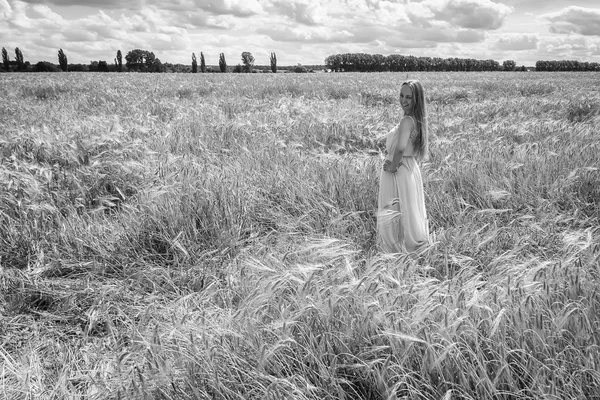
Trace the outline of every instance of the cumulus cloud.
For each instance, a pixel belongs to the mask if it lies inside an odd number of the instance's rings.
[[[0,0],[0,34],[6,46],[23,48],[27,58],[55,60],[57,48],[63,48],[73,63],[114,57],[117,48],[125,52],[136,47],[151,50],[164,62],[188,62],[192,52],[202,51],[209,57],[224,52],[228,57],[238,57],[240,51],[264,52],[268,61],[269,51],[278,51],[278,57],[283,64],[287,54],[292,65],[299,54],[314,60],[320,60],[330,54],[344,52],[360,52],[389,54],[399,52],[423,56],[486,58],[510,56],[544,59],[596,57],[600,45],[593,35],[600,35],[600,9],[569,7],[556,13],[543,15],[541,20],[555,33],[575,33],[579,35],[552,35],[548,39],[538,34],[508,34],[506,29],[519,24],[516,19],[509,26],[505,22],[517,12],[516,18],[526,19],[524,12],[536,9],[528,0],[159,0],[104,0],[100,2],[77,0]],[[69,10],[69,20],[60,15],[67,5],[78,5]],[[492,32],[502,27],[503,34]],[[584,0],[580,5],[589,4],[591,0]],[[576,41],[572,36],[588,39]]]
[[[192,2],[195,8],[198,8],[216,15],[230,14],[239,17],[248,17],[263,13],[263,9],[260,3],[256,0],[200,0]],[[156,1],[158,5],[162,4],[164,3]]]
[[[0,0],[0,21],[4,20],[5,21],[9,19],[12,13],[12,8],[10,4],[7,0]]]
[[[322,7],[318,1],[314,0],[298,0],[294,1],[284,0],[276,0],[271,3],[274,11],[286,16],[290,19],[305,25],[317,25],[324,22],[327,14],[327,11]]]
[[[438,20],[446,21],[455,26],[470,29],[478,29],[495,30],[500,28],[503,24],[506,17],[514,11],[514,8],[505,5],[501,3],[495,3],[489,0],[430,0],[423,2]]]
[[[96,9],[100,7],[112,9],[112,8],[127,9],[140,9],[145,3],[141,0],[103,0],[100,2],[85,2],[81,0],[21,0],[22,2],[30,4],[43,4],[48,5],[71,6],[87,6]]]
[[[562,11],[541,15],[540,19],[547,21],[550,25],[549,29],[551,33],[560,34],[569,34],[574,33],[589,36],[600,36],[600,9],[583,8],[575,6],[571,6],[560,10]]]
[[[395,49],[413,49],[434,48],[438,47],[438,42],[423,40],[405,39],[401,37],[392,37],[382,41],[382,45]]]
[[[539,40],[537,36],[532,34],[507,34],[500,36],[494,45],[494,48],[505,51],[518,51],[538,49],[537,48]]]
[[[338,31],[334,31],[326,27],[318,27],[310,29],[289,27],[268,27],[264,28],[259,28],[256,33],[266,35],[275,41],[310,43],[324,43],[322,42],[336,43],[355,42],[354,34],[346,30]]]
[[[598,56],[600,53],[600,39],[587,36],[550,36],[540,38],[538,47],[539,51],[539,59],[578,59],[590,61],[590,57]]]
[[[424,40],[436,42],[442,42],[471,43],[476,43],[484,41],[486,37],[485,32],[479,30],[467,29],[435,28],[422,31],[413,36],[411,36],[417,40]]]

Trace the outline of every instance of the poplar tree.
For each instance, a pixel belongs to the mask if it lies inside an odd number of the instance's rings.
[[[118,50],[117,53],[117,55],[115,59],[115,63],[117,72],[122,72],[122,54],[120,50]]]
[[[23,56],[21,50],[17,47],[16,46],[15,51],[17,66],[17,71],[21,71],[23,69],[24,65]]]
[[[196,53],[192,53],[192,73],[197,73],[198,68],[197,61],[195,54]]]
[[[4,67],[4,69],[7,71],[5,72],[9,72],[10,65],[9,60],[8,54],[5,48],[3,46],[2,51],[2,59]]]
[[[227,66],[224,53],[220,53],[219,59],[219,63],[220,71],[223,73],[227,72]]]
[[[204,73],[206,72],[206,68],[205,59],[203,53],[204,52],[201,52],[200,63],[200,68],[202,73]]]
[[[68,70],[68,62],[67,57],[62,49],[61,48],[58,52],[58,59],[60,67],[63,70],[61,71],[67,72]]]
[[[271,71],[274,73],[278,72],[277,71],[277,61],[276,54],[273,52],[272,52],[270,57]]]

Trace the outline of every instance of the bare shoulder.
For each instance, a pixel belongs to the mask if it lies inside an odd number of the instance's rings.
[[[402,133],[406,132],[406,133],[410,134],[414,128],[414,119],[409,116],[404,116],[401,120],[399,126],[398,125],[398,130]]]

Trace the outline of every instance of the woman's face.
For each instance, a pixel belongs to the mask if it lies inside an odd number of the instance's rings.
[[[403,110],[405,114],[412,114],[414,103],[413,95],[411,87],[408,85],[402,85],[400,95],[400,103]]]

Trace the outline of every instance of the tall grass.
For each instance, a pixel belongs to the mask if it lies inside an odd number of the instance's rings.
[[[597,93],[586,89],[594,84],[594,74],[578,73],[441,73],[413,74],[428,88],[432,157],[422,165],[433,244],[419,259],[379,253],[375,238],[375,208],[381,160],[377,138],[400,121],[397,90],[405,74],[215,75],[71,74],[41,75],[7,74],[0,76],[0,196],[0,348],[2,397],[9,399],[118,398],[207,399],[534,399],[595,398],[600,387],[599,344],[600,186]]]

